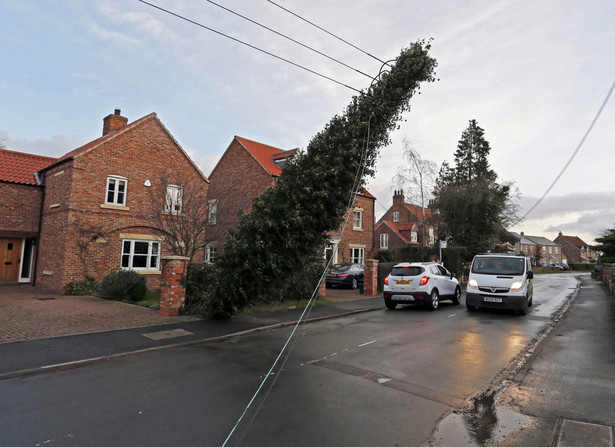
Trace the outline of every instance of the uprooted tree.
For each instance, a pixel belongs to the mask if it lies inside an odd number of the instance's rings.
[[[311,140],[305,153],[299,154],[286,164],[276,184],[255,200],[251,212],[240,216],[239,223],[229,231],[225,245],[215,263],[211,283],[200,299],[199,310],[208,317],[227,318],[253,300],[261,298],[295,273],[303,269],[316,259],[327,238],[327,232],[338,229],[348,208],[352,203],[349,199],[367,175],[372,175],[380,147],[389,143],[389,133],[395,129],[403,112],[409,110],[409,101],[418,89],[421,82],[433,82],[437,63],[428,53],[431,44],[424,41],[418,41],[402,51],[399,56],[367,91],[353,97],[344,114],[334,116],[324,129]]]

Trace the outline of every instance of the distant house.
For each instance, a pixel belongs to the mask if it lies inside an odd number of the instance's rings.
[[[374,231],[374,241],[375,251],[380,250],[396,250],[408,245],[423,246],[431,246],[435,244],[436,240],[436,228],[433,222],[432,215],[430,211],[419,206],[404,202],[406,201],[402,190],[394,192],[392,205],[378,221]]]
[[[533,236],[525,235],[523,231],[519,234],[515,233],[511,233],[517,241],[514,247],[515,253],[523,253],[539,264],[549,265],[550,264],[565,264],[561,245],[544,237],[538,236]],[[537,261],[538,257],[535,250],[540,250],[540,262]]]
[[[577,236],[567,236],[559,232],[559,236],[554,241],[561,245],[564,255],[567,259],[567,261],[572,263],[585,262],[595,262],[598,258],[598,253],[595,251],[587,244]]]
[[[267,188],[274,187],[286,161],[296,153],[298,149],[285,150],[237,136],[235,136],[209,176],[210,184],[208,195],[211,209],[216,211],[210,215],[210,226],[208,230],[209,243],[206,254],[206,260],[211,262],[215,260],[216,253],[224,243],[227,231],[239,221],[238,212],[250,213],[254,199],[264,193]],[[327,256],[335,256],[334,262],[355,262],[363,263],[367,253],[371,252],[373,241],[374,208],[375,198],[363,189],[356,197],[354,206],[346,215],[347,226],[343,236],[338,232],[331,233],[331,239],[325,250]]]
[[[146,276],[148,288],[159,288],[161,275],[161,256],[165,254],[161,236],[156,231],[154,213],[176,212],[181,210],[181,192],[176,185],[160,185],[165,174],[180,172],[201,185],[204,195],[207,191],[208,181],[153,112],[129,124],[118,109],[103,119],[103,135],[57,159],[49,159],[33,156],[20,156],[21,167],[37,179],[37,184],[30,183],[23,191],[25,197],[21,204],[27,217],[22,221],[5,219],[11,212],[11,198],[0,195],[0,214],[4,235],[8,231],[21,232],[24,262],[33,258],[32,276],[37,284],[51,291],[61,292],[66,284],[73,281],[83,281],[86,272],[98,280],[116,268],[124,268],[133,270]],[[160,210],[152,209],[152,191],[161,191]],[[35,245],[36,249],[31,257],[27,257],[29,248]],[[170,197],[173,202],[173,212],[166,208]],[[17,194],[16,185],[11,185],[13,194]],[[18,280],[26,279],[23,272]]]

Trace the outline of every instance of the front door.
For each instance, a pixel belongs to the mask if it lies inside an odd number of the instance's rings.
[[[22,239],[10,239],[0,238],[0,281],[10,282],[14,281],[17,282],[19,278],[21,254],[22,254]]]

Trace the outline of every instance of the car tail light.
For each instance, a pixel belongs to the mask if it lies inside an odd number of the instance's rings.
[[[384,285],[388,285],[389,283],[389,278],[387,275],[384,279]]]
[[[344,278],[349,276],[349,274],[347,273],[341,273],[337,275],[339,276],[337,277]]]
[[[429,280],[429,277],[427,276],[423,276],[420,281],[420,286],[423,286],[427,284]]]

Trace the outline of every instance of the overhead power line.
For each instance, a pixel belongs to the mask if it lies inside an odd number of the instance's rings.
[[[559,180],[571,163],[583,145],[601,114],[606,105],[607,104],[612,93],[615,88],[615,81],[614,81],[597,113],[577,147],[569,159],[555,179],[542,196],[521,218],[520,221],[524,220],[545,198]]]
[[[303,47],[322,56],[354,71],[360,74],[369,78],[369,79],[373,79],[373,77],[345,63],[322,52],[293,38],[290,37],[271,28],[245,16],[230,9],[211,0],[204,0],[224,10],[241,18],[265,29],[271,32]]]
[[[299,64],[248,43],[224,33],[207,26],[181,15],[144,0],[137,0],[140,2],[168,14],[212,32],[232,40],[236,42],[258,51],[306,71],[352,90],[358,93],[361,93],[361,91],[342,82]]]
[[[324,32],[337,39],[358,50],[363,53],[385,65],[390,65],[389,63],[382,60],[373,55],[338,36],[303,17],[278,4],[271,0],[266,0],[270,3],[309,24]]]

